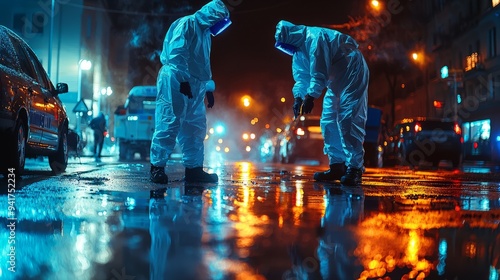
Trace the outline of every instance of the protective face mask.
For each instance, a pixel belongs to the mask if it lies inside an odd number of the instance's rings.
[[[210,26],[210,31],[212,36],[216,36],[222,32],[233,23],[231,21],[229,18],[225,18],[215,24],[211,27]]]
[[[285,53],[291,56],[295,53],[297,48],[295,46],[288,44],[284,43],[276,42],[275,47]]]

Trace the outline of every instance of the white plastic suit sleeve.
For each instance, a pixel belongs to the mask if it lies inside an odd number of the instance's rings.
[[[194,29],[185,23],[181,24],[180,25],[178,21],[173,23],[178,25],[176,26],[169,37],[169,33],[165,38],[163,51],[160,59],[163,64],[167,64],[168,63],[171,68],[174,75],[179,82],[189,81],[190,75],[188,64],[190,57],[190,47],[191,42],[190,38],[193,38],[192,31]]]
[[[209,92],[214,92],[216,87],[215,86],[215,82],[213,80],[209,80],[206,84],[206,91]]]
[[[310,79],[311,79],[310,74],[307,63],[308,63],[303,54],[304,53],[295,53],[293,57],[292,66],[292,74],[295,81],[292,91],[294,98],[298,98],[299,97],[303,99],[307,93],[308,88]]]
[[[311,76],[309,87],[307,90],[307,94],[308,94],[315,98],[319,98],[321,95],[323,90],[326,86],[327,82],[329,78],[327,75],[329,72],[331,65],[328,64],[331,63],[330,52],[331,43],[324,39],[324,34],[318,34],[317,39],[312,43],[309,55],[310,59],[310,78]]]

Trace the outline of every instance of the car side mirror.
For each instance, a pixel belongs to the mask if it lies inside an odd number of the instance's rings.
[[[69,92],[68,91],[68,85],[65,83],[58,83],[56,87],[56,94],[65,93]]]

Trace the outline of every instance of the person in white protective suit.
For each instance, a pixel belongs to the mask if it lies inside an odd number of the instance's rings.
[[[326,87],[326,91],[323,100],[323,108],[320,122],[324,141],[324,152],[329,157],[330,169],[324,172],[318,172],[314,174],[314,179],[318,181],[334,181],[339,180],[346,185],[359,185],[362,181],[362,174],[364,170],[363,161],[364,152],[363,145],[365,134],[365,126],[367,115],[367,107],[369,76],[369,69],[356,41],[351,37],[338,31],[326,28],[296,25],[286,21],[281,21],[277,24],[275,36],[276,47],[284,52],[293,56],[292,65],[292,71],[295,84],[292,90],[295,100],[293,107],[295,116],[311,113],[314,105],[314,99],[319,98]]]
[[[206,120],[205,97],[207,97],[209,108],[213,108],[215,84],[212,78],[210,59],[211,43],[211,36],[216,36],[230,25],[229,12],[222,0],[212,0],[193,14],[178,19],[172,23],[166,34],[160,59],[163,65],[159,72],[157,79],[157,87],[158,91],[155,116],[155,131],[152,138],[150,157],[151,165],[150,177],[152,182],[164,184],[168,184],[168,177],[165,172],[165,167],[169,157],[174,149],[177,140],[182,150],[186,182],[209,182],[214,183],[218,181],[218,175],[208,173],[203,170],[204,152],[204,139],[206,135]]]

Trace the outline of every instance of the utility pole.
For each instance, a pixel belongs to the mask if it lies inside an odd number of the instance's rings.
[[[452,83],[453,89],[453,119],[456,123],[458,120],[458,86],[462,81],[462,75],[463,71],[459,69],[448,69],[448,66],[443,66],[441,69],[441,78],[447,80],[449,86],[451,82]],[[449,76],[451,73],[453,76],[451,80]]]

